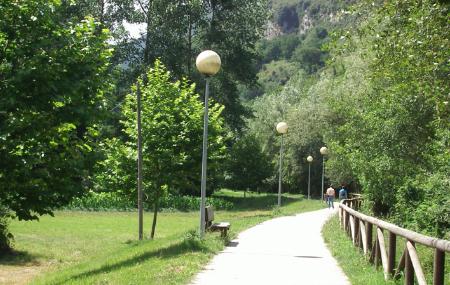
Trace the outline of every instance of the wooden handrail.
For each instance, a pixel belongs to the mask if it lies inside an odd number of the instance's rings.
[[[384,274],[386,280],[392,276],[395,278],[400,276],[399,272],[404,270],[404,275],[405,285],[414,285],[414,275],[419,285],[427,285],[426,280],[414,244],[416,243],[427,246],[435,250],[433,281],[433,285],[444,285],[444,271],[445,253],[450,251],[450,241],[431,237],[411,231],[373,217],[358,212],[350,207],[360,208],[362,198],[354,198],[352,199],[344,199],[339,205],[339,216],[341,225],[350,237],[354,245],[360,247],[364,254],[369,254],[369,261],[377,266],[382,265]],[[406,239],[406,245],[396,270],[394,271],[397,239],[397,235]],[[374,243],[372,246],[372,228],[375,224],[376,230]],[[388,235],[388,252],[386,245],[385,238],[383,230],[386,230]]]
[[[440,251],[450,252],[450,241],[445,240],[431,237],[402,228],[390,223],[380,220],[376,218],[365,215],[354,210],[343,204],[339,204],[339,206],[352,215],[362,220],[373,224],[383,229],[385,229],[399,236],[401,236],[407,239],[426,246],[439,249]]]

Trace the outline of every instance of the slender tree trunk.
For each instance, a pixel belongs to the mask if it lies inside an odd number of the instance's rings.
[[[188,77],[191,78],[191,65],[192,47],[192,8],[189,4],[189,13],[188,18],[189,16],[188,23],[189,21],[188,34],[188,50],[187,65],[188,71],[187,69]]]
[[[99,0],[100,11],[99,20],[100,24],[102,28],[105,26],[104,23],[105,7],[105,0]]]
[[[145,42],[144,57],[143,62],[146,67],[150,64],[150,55],[151,37],[152,23],[151,21],[152,17],[151,13],[153,9],[152,5],[153,1],[149,1],[148,4],[146,19],[147,19],[146,35]]]
[[[150,238],[153,239],[154,239],[155,232],[157,220],[157,216],[159,204],[160,194],[161,188],[162,187],[158,186],[155,200],[154,205],[154,209],[152,226]]]
[[[161,190],[162,184],[163,184],[161,179],[157,179],[156,184],[156,193],[154,205],[154,209],[152,227],[150,237],[152,239],[154,239],[155,231],[156,227],[158,210],[159,206],[159,201],[161,194]],[[158,173],[161,173],[161,170],[159,166],[159,163],[156,164],[156,169]]]

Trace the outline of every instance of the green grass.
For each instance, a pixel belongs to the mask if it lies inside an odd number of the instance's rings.
[[[353,245],[351,240],[339,226],[339,220],[337,216],[333,216],[323,227],[322,232],[325,241],[328,247],[349,279],[352,285],[370,285],[393,284],[404,284],[400,281],[395,282],[391,280],[386,282],[382,271],[377,269],[368,262],[367,258],[360,252],[360,250]]]
[[[395,281],[393,280],[385,281],[382,269],[376,270],[374,266],[370,264],[367,257],[364,257],[362,251],[353,245],[351,240],[340,227],[338,217],[336,216],[329,220],[325,225],[322,231],[325,240],[334,257],[336,258],[353,285],[403,284],[402,279]],[[433,250],[416,243],[416,247],[422,268],[426,277],[428,284],[432,284],[433,276]],[[397,237],[396,248],[396,267],[404,250],[406,242],[405,238]],[[450,280],[450,255],[446,253],[445,262],[446,281]],[[385,234],[385,244],[388,245],[388,241],[387,234]],[[376,239],[374,230],[372,240]]]
[[[0,284],[2,279],[10,280],[12,284],[20,283],[43,284],[186,284],[216,253],[222,249],[226,241],[221,238],[219,233],[208,233],[203,241],[199,240],[196,234],[199,216],[198,212],[163,212],[159,214],[155,240],[137,241],[137,214],[132,212],[76,212],[63,211],[55,213],[55,218],[44,216],[38,221],[26,222],[12,221],[11,230],[15,236],[15,247],[19,254],[0,257]],[[324,205],[319,201],[305,201],[298,195],[284,195],[281,209],[276,209],[276,195],[248,193],[244,199],[242,192],[222,191],[216,195],[234,202],[235,208],[228,211],[216,211],[215,220],[231,222],[229,238],[233,238],[243,230],[278,215],[286,215],[319,209]],[[144,215],[144,229],[148,235],[152,221],[151,212]],[[31,268],[40,274],[33,279],[23,272]]]

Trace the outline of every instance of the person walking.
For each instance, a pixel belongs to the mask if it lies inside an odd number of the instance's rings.
[[[340,190],[339,193],[339,198],[340,200],[347,199],[347,191],[345,187],[345,186],[342,185]]]
[[[331,208],[335,209],[334,208],[334,203],[335,191],[331,184],[330,187],[326,190],[327,202],[329,210]]]

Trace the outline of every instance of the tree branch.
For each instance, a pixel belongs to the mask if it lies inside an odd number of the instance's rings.
[[[142,0],[137,0],[137,1],[139,4],[141,8],[144,13],[144,14],[147,19],[147,12],[149,10],[145,8],[141,1]]]

